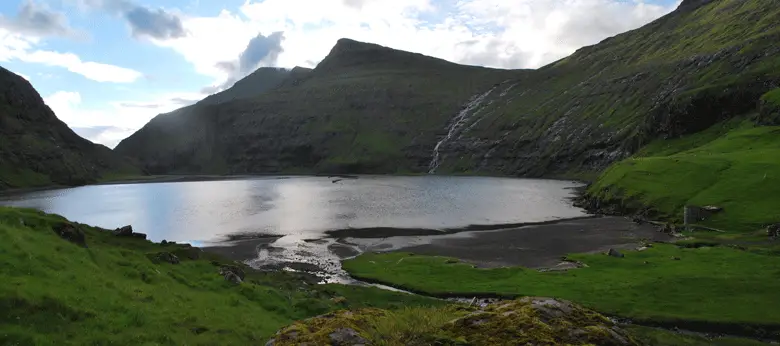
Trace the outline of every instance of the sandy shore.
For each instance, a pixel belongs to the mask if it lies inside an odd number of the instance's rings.
[[[386,238],[380,241],[366,239],[350,238],[345,240],[357,245],[366,251],[401,251],[419,254],[454,257],[481,267],[521,266],[533,268],[553,267],[561,262],[561,258],[569,254],[607,251],[611,248],[620,249],[634,248],[644,239],[651,241],[670,241],[671,237],[657,231],[656,227],[648,224],[640,225],[622,217],[601,217],[595,218],[563,221],[547,224],[488,231],[465,232],[448,235]]]
[[[366,252],[404,251],[419,254],[454,257],[481,267],[522,266],[532,268],[548,268],[560,264],[562,257],[572,253],[603,252],[611,248],[628,249],[638,246],[643,240],[656,241],[668,241],[672,238],[658,231],[656,227],[648,224],[640,225],[622,217],[597,217],[585,219],[566,220],[542,224],[493,230],[452,232],[434,235],[410,235],[408,230],[401,230],[394,236],[389,229],[381,229],[381,238],[367,230],[361,238],[359,232],[349,232],[350,237],[293,243],[281,241],[280,237],[266,237],[235,241],[204,248],[205,251],[213,252],[234,260],[246,261],[254,260],[253,265],[259,268],[270,269],[285,267],[292,269],[319,273],[326,277],[345,276],[338,263],[339,259],[347,258]],[[266,260],[258,262],[258,254],[262,251]]]

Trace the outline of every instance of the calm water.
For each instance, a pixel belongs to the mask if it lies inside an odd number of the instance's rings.
[[[0,204],[35,208],[62,215],[74,221],[110,228],[131,224],[137,232],[147,233],[153,241],[169,240],[191,242],[207,242],[219,240],[230,234],[245,233],[278,234],[297,239],[321,238],[327,230],[376,227],[421,228],[450,228],[478,224],[496,224],[541,221],[582,216],[584,211],[573,207],[566,200],[576,183],[556,181],[471,177],[406,177],[362,176],[358,179],[348,179],[334,183],[327,177],[278,177],[216,181],[89,186],[0,197]]]

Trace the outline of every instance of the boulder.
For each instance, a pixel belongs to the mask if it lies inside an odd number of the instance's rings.
[[[350,328],[340,328],[328,334],[328,338],[332,345],[365,345],[369,342],[364,338],[356,331]]]
[[[147,235],[143,233],[133,233],[129,236],[134,238],[146,240],[147,239]]]
[[[772,238],[776,238],[780,236],[780,224],[775,224],[768,226],[766,229],[768,237]]]
[[[161,262],[166,262],[172,264],[179,264],[180,262],[179,258],[175,255],[171,253],[167,252],[161,252],[156,255],[156,259]]]
[[[83,231],[76,226],[70,223],[65,222],[56,225],[52,227],[53,231],[58,234],[61,238],[78,245],[85,247],[87,247],[85,233],[84,235]]]
[[[245,278],[245,273],[242,268],[234,265],[224,265],[220,267],[219,272],[224,278],[225,280],[234,284],[241,284]]]
[[[245,280],[245,273],[243,269],[238,266],[234,265],[224,265],[220,267],[219,271],[221,275],[225,275],[228,273],[233,273],[237,275],[241,280]]]
[[[621,258],[625,257],[625,255],[618,251],[612,248],[610,248],[607,254],[612,257]]]
[[[265,346],[320,345],[331,345],[346,346],[369,345],[373,344],[368,338],[366,330],[372,320],[386,315],[387,311],[379,309],[368,308],[355,311],[342,310],[296,322],[291,325],[280,330],[267,342]]]
[[[243,281],[238,275],[232,272],[226,272],[224,275],[224,279],[229,282],[237,285],[241,284]]]
[[[133,235],[133,229],[131,225],[127,225],[129,226],[120,227],[113,231],[113,234],[116,236],[125,237],[129,237]]]

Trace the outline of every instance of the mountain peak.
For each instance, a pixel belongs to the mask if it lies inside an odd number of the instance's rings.
[[[338,40],[325,59],[322,60],[315,69],[317,71],[331,71],[345,68],[349,68],[373,66],[403,66],[408,69],[423,68],[429,68],[434,66],[441,67],[446,65],[451,66],[456,66],[456,64],[440,59],[416,53],[396,49],[372,43],[368,43],[346,38],[343,38]]]

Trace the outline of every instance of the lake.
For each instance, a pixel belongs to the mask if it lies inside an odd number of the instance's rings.
[[[146,233],[152,241],[170,240],[182,242],[200,243],[224,240],[229,235],[242,234],[288,235],[298,239],[315,239],[325,237],[325,231],[342,229],[379,227],[440,229],[457,228],[475,224],[484,225],[545,221],[583,216],[585,211],[574,207],[567,199],[579,184],[565,181],[480,177],[403,176],[361,176],[357,179],[289,176],[285,177],[264,177],[236,180],[106,185],[99,185],[33,192],[0,197],[0,204],[21,207],[30,207],[62,215],[75,221],[111,229],[130,224],[137,232]]]
[[[302,271],[317,275],[324,282],[355,283],[340,266],[340,260],[382,247],[388,235],[407,235],[394,242],[394,247],[401,248],[440,237],[438,230],[451,230],[474,225],[487,226],[550,221],[585,216],[586,212],[572,206],[569,200],[577,183],[564,181],[478,177],[410,176],[360,176],[356,178],[339,178],[296,176],[277,176],[208,181],[97,185],[0,196],[0,205],[34,208],[62,215],[73,221],[112,229],[131,224],[135,231],[147,234],[150,240],[185,242],[217,252],[229,258],[241,260],[258,269]],[[346,231],[347,235],[329,237],[327,231]],[[412,236],[419,228],[428,233],[426,237]]]

